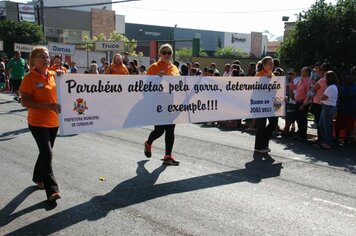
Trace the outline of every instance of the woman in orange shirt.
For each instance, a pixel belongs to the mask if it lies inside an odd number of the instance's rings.
[[[117,74],[128,75],[129,73],[128,68],[123,64],[123,60],[121,54],[118,53],[114,55],[113,61],[109,67],[106,70],[105,74]]]
[[[24,76],[20,89],[22,97],[21,102],[23,106],[28,108],[28,120],[29,128],[36,142],[39,149],[39,155],[34,168],[33,179],[32,179],[40,189],[45,189],[48,200],[52,202],[60,198],[58,187],[58,185],[54,176],[52,166],[52,161],[53,155],[52,150],[59,126],[58,114],[61,110],[60,106],[57,101],[55,78],[55,72],[49,70],[50,61],[48,49],[44,47],[35,47],[30,54],[30,72]]]
[[[172,155],[172,151],[174,142],[174,134],[175,124],[170,124],[168,125],[158,125],[154,126],[154,130],[150,134],[147,141],[145,141],[144,146],[144,153],[146,157],[150,158],[152,154],[151,151],[152,147],[152,143],[157,139],[162,136],[165,131],[165,154],[163,159],[163,163],[169,165],[179,165],[179,161],[175,160]],[[155,75],[164,76],[162,75],[179,76],[180,74],[178,69],[171,61],[173,51],[171,45],[167,44],[163,44],[159,49],[159,55],[160,59],[156,62],[150,65],[147,71],[147,75]]]
[[[267,118],[263,117],[265,118],[257,118],[256,121],[256,126],[255,147],[255,151],[261,153],[267,153],[271,151],[269,147],[269,142],[273,132],[278,122],[278,118],[276,117],[268,117],[268,124],[266,127],[267,119]],[[266,56],[258,63],[256,76],[263,76],[272,77],[273,67],[274,65],[272,57]]]
[[[62,67],[62,61],[61,56],[57,55],[55,55],[53,59],[53,65],[50,66],[49,70],[50,70],[60,73],[64,73],[64,74],[68,73],[67,67],[66,69],[63,65]]]

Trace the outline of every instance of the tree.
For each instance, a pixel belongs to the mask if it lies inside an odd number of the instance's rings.
[[[176,60],[186,62],[191,62],[192,60],[192,50],[193,49],[184,47],[178,50],[176,50]],[[205,50],[204,49],[200,49],[199,54],[201,56],[207,56],[207,54]]]
[[[218,48],[214,55],[217,57],[223,57],[230,58],[228,57],[235,58],[247,58],[248,56],[249,55],[245,52],[239,49],[230,47],[225,47],[227,48]]]
[[[300,14],[296,23],[296,27],[286,37],[278,51],[278,56],[287,66],[299,69],[304,66],[312,65],[317,61],[328,61],[335,65],[339,69],[343,68],[348,69],[355,62],[356,48],[356,5],[355,0],[338,0],[337,5],[328,4],[323,0],[319,0],[307,11]]]
[[[84,39],[87,43],[92,44],[94,44],[97,41],[123,41],[125,44],[125,50],[132,56],[138,56],[138,53],[141,57],[142,55],[142,53],[140,52],[136,52],[137,45],[137,41],[133,39],[131,41],[125,36],[121,34],[115,32],[111,32],[108,38],[102,33],[93,37],[92,39],[88,37],[85,37]],[[94,50],[93,45],[92,46],[88,46],[89,49]]]
[[[37,44],[43,44],[45,40],[43,33],[40,26],[29,22],[16,22],[12,20],[0,20],[0,38],[4,43],[4,52],[8,55],[12,55],[14,47],[14,43],[20,43],[36,45]]]

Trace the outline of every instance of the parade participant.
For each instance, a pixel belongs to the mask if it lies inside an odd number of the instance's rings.
[[[62,73],[64,74],[68,73],[68,69],[62,65],[62,61],[61,56],[57,55],[55,55],[53,59],[53,63],[52,66],[48,69],[53,71],[56,72]]]
[[[296,103],[296,108],[295,106],[296,112],[296,119],[298,127],[298,130],[296,135],[294,138],[300,141],[306,141],[307,139],[308,118],[309,106],[309,100],[308,93],[310,89],[311,82],[309,77],[310,73],[310,69],[307,67],[303,67],[300,73],[301,77],[301,79],[298,83],[295,89],[294,99]]]
[[[108,74],[115,74],[128,75],[129,73],[129,71],[127,67],[123,62],[123,60],[121,54],[118,53],[114,55],[113,60],[113,61],[109,67],[107,68],[105,73]]]
[[[19,89],[24,76],[28,66],[25,59],[21,58],[21,54],[19,51],[15,51],[14,56],[12,59],[10,59],[5,69],[7,78],[10,84],[11,92],[14,92],[16,96],[13,98],[20,103],[21,99]]]
[[[255,150],[256,152],[265,153],[272,151],[269,147],[269,142],[273,132],[278,122],[278,118],[276,117],[268,117],[268,125],[266,127],[267,119],[267,118],[257,118],[256,121],[256,127],[255,146]],[[258,63],[257,68],[257,72],[256,76],[266,76],[270,78],[274,75],[272,74],[273,70],[273,61],[272,57],[268,56],[266,56]]]
[[[144,146],[144,153],[146,157],[150,158],[152,154],[151,150],[152,148],[152,143],[157,139],[162,136],[165,131],[165,154],[163,159],[163,163],[169,165],[179,165],[179,161],[175,160],[172,155],[172,151],[174,142],[174,134],[175,124],[170,124],[168,125],[155,125],[153,130],[150,134],[147,141],[145,141]],[[176,66],[175,67],[171,62],[172,55],[173,51],[170,44],[163,44],[159,49],[159,60],[155,63],[150,66],[147,71],[147,75],[157,75],[161,76],[165,75],[176,76],[180,76],[179,71]]]
[[[331,149],[331,145],[333,137],[332,133],[333,121],[333,117],[336,113],[337,109],[336,106],[338,95],[338,90],[337,86],[338,80],[336,73],[332,71],[328,71],[325,75],[326,79],[326,83],[328,87],[326,89],[321,97],[322,107],[319,124],[321,132],[321,136],[322,140],[320,147],[327,149]]]
[[[39,155],[34,168],[33,179],[32,179],[40,189],[45,189],[48,200],[52,202],[60,198],[58,186],[53,173],[52,164],[53,155],[52,150],[56,137],[59,125],[58,114],[61,109],[57,101],[55,78],[55,72],[49,70],[50,60],[48,50],[47,48],[39,46],[34,48],[30,55],[30,72],[26,74],[20,88],[22,99],[22,105],[28,108],[28,120],[29,128],[37,144],[39,151]]]

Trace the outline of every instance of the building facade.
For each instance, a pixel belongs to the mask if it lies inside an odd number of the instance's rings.
[[[5,1],[0,2],[0,15],[1,19],[10,19],[18,21],[28,21],[42,25],[47,41],[52,42],[75,44],[83,43],[85,37],[92,37],[102,33],[108,37],[110,33],[114,31],[118,33],[123,34],[131,40],[134,39],[138,41],[138,51],[144,53],[144,55],[150,55],[150,41],[169,42],[173,44],[176,50],[185,47],[192,48],[192,42],[193,38],[200,38],[200,48],[207,52],[209,55],[213,55],[216,50],[221,47],[229,47],[236,48],[253,56],[258,57],[266,53],[268,40],[266,36],[259,32],[243,33],[236,33],[194,29],[181,28],[176,25],[171,27],[149,25],[141,24],[125,23],[125,16],[117,15],[112,10],[112,1],[108,0],[78,0],[74,2],[70,0],[57,1],[43,0],[43,6],[37,0],[31,2],[34,4],[21,4],[13,2]]]

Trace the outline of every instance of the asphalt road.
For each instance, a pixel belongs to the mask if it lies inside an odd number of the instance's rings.
[[[128,129],[97,133],[89,133],[57,138],[54,150],[54,169],[62,197],[56,206],[48,204],[43,190],[37,190],[31,181],[34,164],[38,154],[37,147],[27,127],[26,112],[10,95],[0,93],[0,235],[204,235],[356,235],[356,146],[336,147],[330,151],[316,149],[312,145],[278,137],[274,138],[270,146],[272,150],[269,157],[275,159],[274,164],[253,153],[254,136],[239,130],[225,130],[193,124],[177,125],[174,156],[181,161],[180,167],[162,166],[160,160],[164,153],[164,138],[157,140],[154,144],[152,158],[148,159],[143,155],[143,143],[153,127]]]

